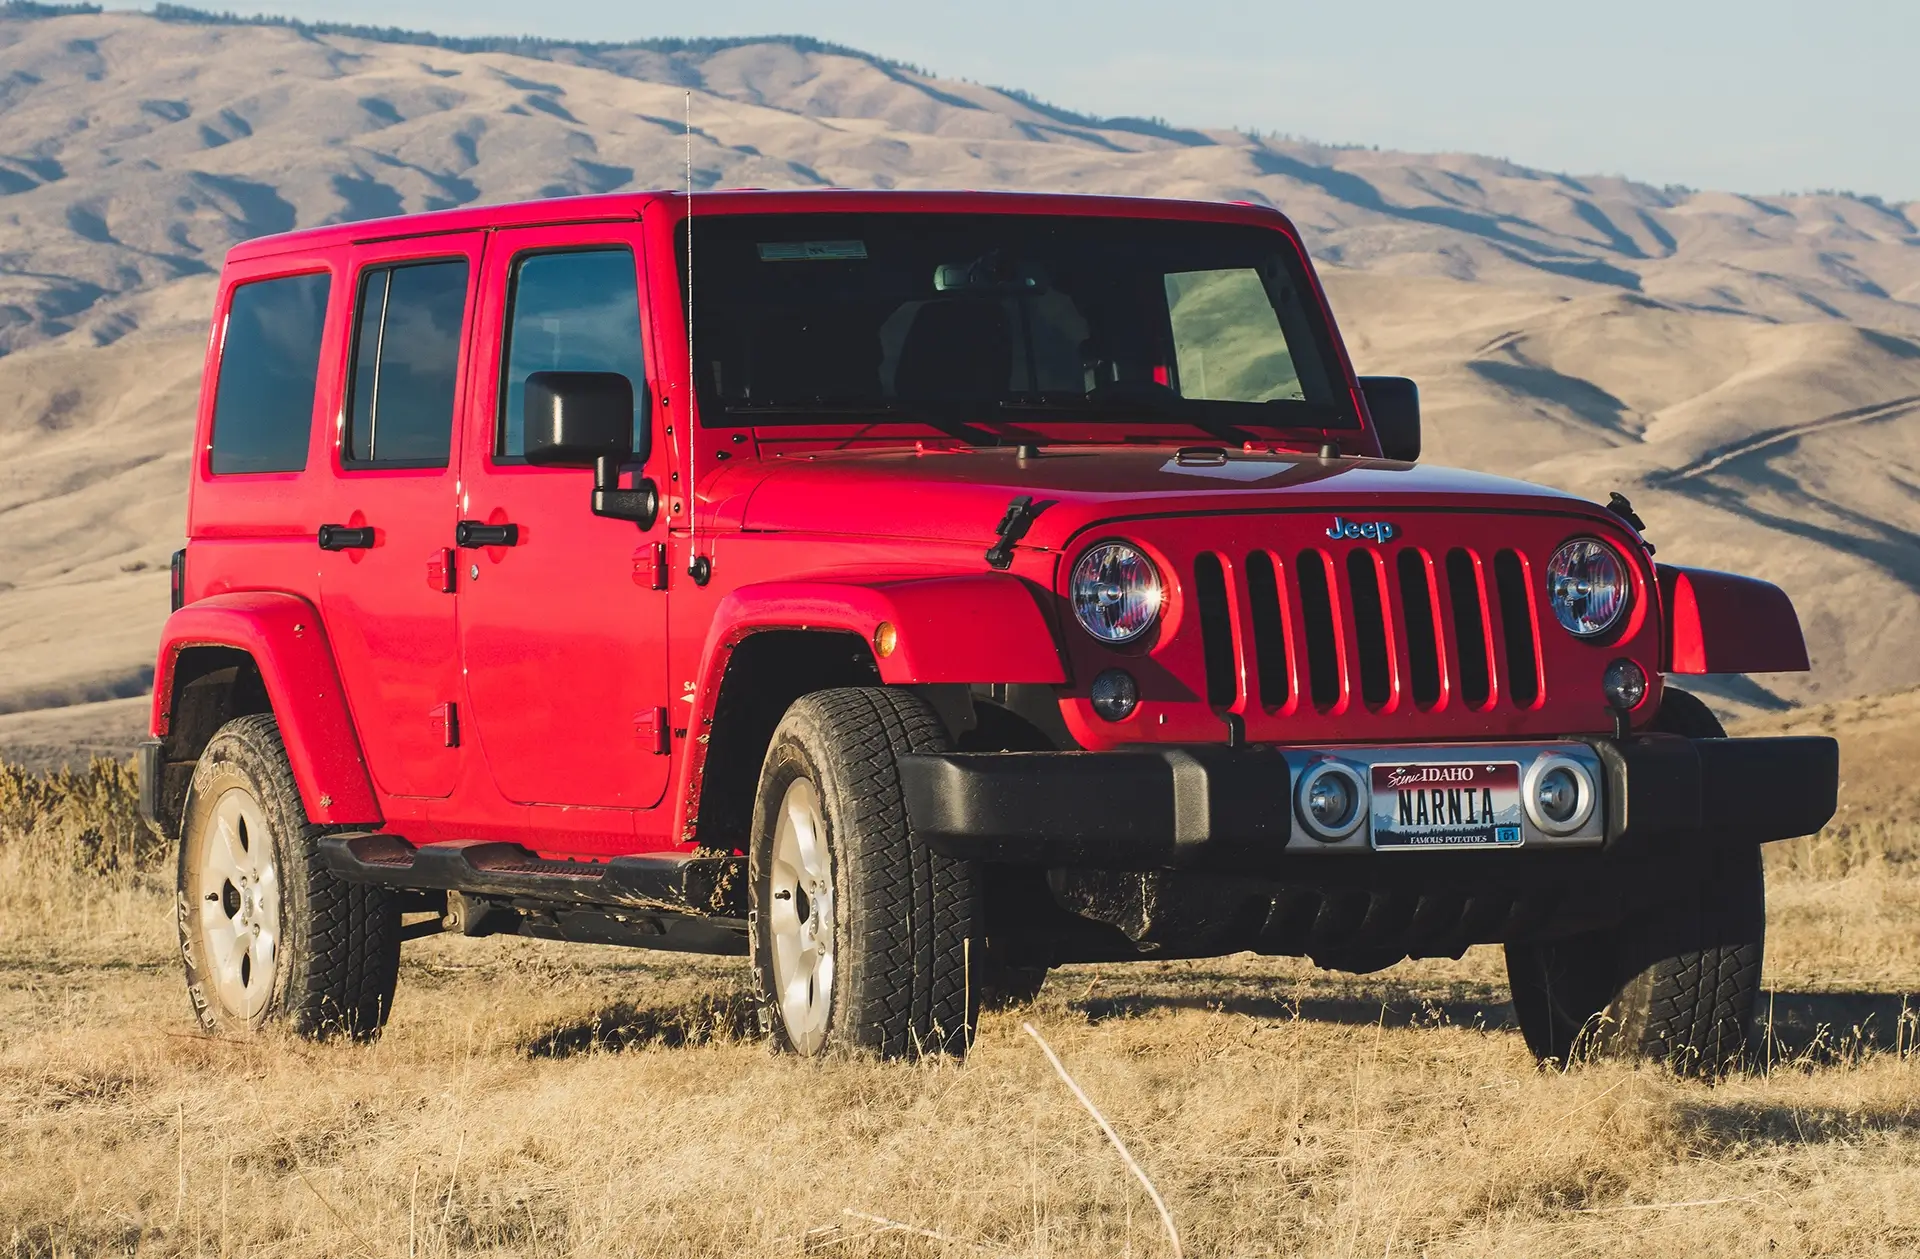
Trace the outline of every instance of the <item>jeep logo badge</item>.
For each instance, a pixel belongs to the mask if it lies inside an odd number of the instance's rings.
[[[1355,522],[1336,516],[1331,527],[1327,531],[1327,536],[1336,540],[1351,540],[1364,539],[1384,543],[1398,535],[1398,530],[1393,524],[1383,521]]]

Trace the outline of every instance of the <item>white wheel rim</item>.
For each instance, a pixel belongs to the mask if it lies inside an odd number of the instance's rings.
[[[768,914],[774,983],[785,1032],[794,1049],[803,1054],[815,1054],[824,1043],[831,1013],[834,970],[834,899],[831,858],[817,791],[810,781],[802,777],[791,782],[779,803],[773,838]]]
[[[218,798],[206,824],[198,872],[200,931],[206,946],[209,977],[226,1009],[251,1020],[264,1008],[272,991],[277,947],[280,937],[281,894],[270,829],[258,802],[243,788],[230,788]]]

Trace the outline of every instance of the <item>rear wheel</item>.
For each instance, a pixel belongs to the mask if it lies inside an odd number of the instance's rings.
[[[1680,1073],[1713,1076],[1737,1067],[1749,1053],[1763,957],[1765,914],[1764,876],[1759,846],[1726,848],[1715,855],[1709,867],[1675,894],[1612,928],[1563,939],[1509,943],[1505,952],[1515,1011],[1530,1050],[1540,1059],[1564,1064],[1586,1055],[1636,1057],[1664,1062]],[[1717,720],[1695,696],[1669,688],[1654,728],[1695,738],[1725,737]]]
[[[977,875],[972,863],[942,858],[909,832],[899,781],[898,757],[946,749],[946,733],[934,713],[913,695],[884,688],[848,688],[805,695],[789,709],[770,743],[758,788],[749,856],[755,970],[777,1045],[808,1056],[850,1048],[891,1056],[964,1051],[979,999],[968,974],[977,917]]]
[[[389,891],[337,880],[325,867],[316,843],[326,830],[308,821],[273,717],[255,714],[228,722],[212,738],[196,767],[186,806],[178,868],[177,923],[190,1001],[203,1028],[218,1035],[242,1034],[276,1023],[313,1038],[343,1034],[363,1039],[376,1035],[387,1017],[396,984],[400,944],[398,903]]]

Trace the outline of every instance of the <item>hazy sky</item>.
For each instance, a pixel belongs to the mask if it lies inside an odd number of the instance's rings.
[[[696,0],[201,0],[204,6],[403,26],[452,34],[521,33],[596,40],[774,33],[808,34],[922,66],[938,74],[1024,89],[1054,103],[1095,114],[1158,115],[1189,126],[1232,126],[1419,151],[1464,150],[1577,173],[1624,173],[1644,180],[1761,193],[1835,187],[1902,200],[1920,198],[1920,0],[1618,0],[1579,4],[1556,0],[1265,0],[971,0],[958,4],[913,0]]]

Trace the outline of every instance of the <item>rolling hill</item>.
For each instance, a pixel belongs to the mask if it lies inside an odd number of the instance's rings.
[[[86,14],[18,4],[0,10],[0,713],[140,694],[165,606],[165,561],[181,534],[192,413],[215,278],[225,249],[244,238],[299,226],[484,202],[678,184],[685,177],[687,92],[692,94],[695,185],[1023,188],[1272,202],[1301,225],[1361,368],[1419,377],[1430,418],[1428,456],[1600,495],[1619,488],[1633,497],[1664,557],[1758,574],[1785,585],[1802,611],[1816,663],[1812,675],[1707,681],[1721,706],[1752,711],[1920,685],[1920,303],[1920,208],[1847,195],[1747,196],[1550,173],[1487,157],[1393,153],[1077,114],[1010,91],[954,81],[814,40],[668,41],[615,47],[453,40],[207,19],[187,12]]]

